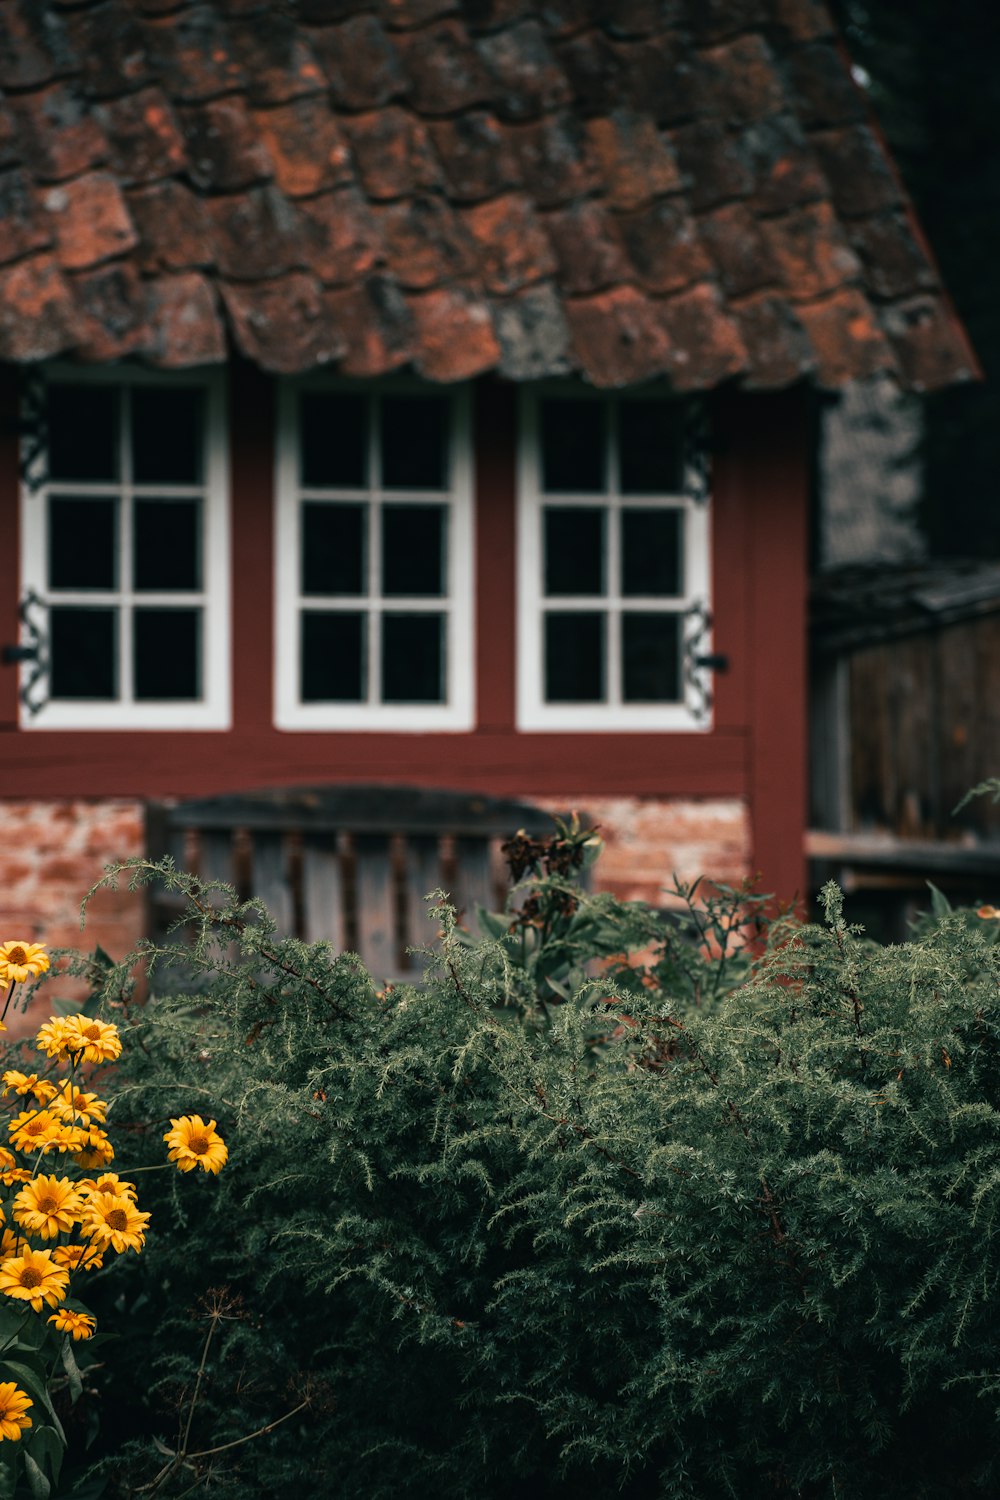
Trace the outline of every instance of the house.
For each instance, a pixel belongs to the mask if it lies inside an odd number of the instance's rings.
[[[786,899],[805,891],[807,538],[814,453],[814,394],[887,372],[911,390],[969,378],[976,369],[823,4],[812,0],[299,0],[282,5],[251,0],[5,0],[0,9],[0,498],[7,565],[0,636],[0,882],[3,932],[76,941],[76,901],[106,861],[141,851],[145,802],[275,786],[373,784],[445,787],[586,809],[610,840],[602,877],[621,892],[656,898],[671,869],[735,879],[752,870]],[[92,910],[91,938],[119,951],[138,930],[129,897],[106,892]]]

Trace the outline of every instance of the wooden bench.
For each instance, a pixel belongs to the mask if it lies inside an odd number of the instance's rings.
[[[502,908],[506,883],[498,844],[521,828],[538,837],[552,834],[552,817],[536,808],[516,801],[453,791],[393,786],[356,785],[270,789],[177,803],[147,804],[146,848],[151,859],[171,855],[177,866],[205,879],[233,884],[242,899],[255,896],[264,902],[280,930],[311,942],[327,940],[339,951],[356,951],[375,978],[402,977],[415,970],[406,948],[427,945],[433,937],[424,896],[438,888],[448,891],[464,925],[476,932],[476,904],[494,910]],[[161,888],[150,887],[148,915],[149,935],[160,939],[179,910]]]

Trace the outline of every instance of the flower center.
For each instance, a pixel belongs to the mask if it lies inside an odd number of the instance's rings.
[[[33,1289],[42,1284],[43,1276],[41,1272],[32,1266],[28,1266],[22,1269],[19,1278],[20,1285],[27,1289]]]
[[[106,1215],[106,1221],[109,1227],[116,1231],[123,1231],[127,1230],[128,1224],[128,1218],[126,1212],[122,1209],[113,1209]]]
[[[100,1027],[96,1024],[92,1024],[82,1030],[82,1035],[90,1041],[99,1040],[101,1035]]]
[[[27,1122],[24,1127],[25,1132],[30,1135],[37,1135],[44,1134],[47,1129],[47,1124],[42,1120],[37,1118]]]
[[[8,962],[20,965],[26,963],[27,955],[23,948],[18,945],[9,950],[7,956]]]
[[[51,1196],[47,1196],[38,1201],[37,1207],[39,1212],[46,1214],[53,1214],[57,1212],[59,1206],[57,1200]]]
[[[201,1134],[191,1136],[188,1145],[188,1149],[194,1154],[199,1156],[205,1154],[209,1151],[209,1141],[206,1135]]]

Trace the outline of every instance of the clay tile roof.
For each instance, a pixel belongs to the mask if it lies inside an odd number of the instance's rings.
[[[607,388],[659,378],[686,392],[736,380],[752,390],[782,387],[805,378],[830,387],[885,369],[914,389],[933,389],[978,371],[822,0],[177,0],[1,0],[0,26],[0,358],[21,363],[62,355],[98,362],[130,356],[169,368],[222,361],[233,347],[268,370],[290,374],[323,365],[365,378],[408,367],[435,381],[457,381],[492,369],[516,381],[573,373]]]

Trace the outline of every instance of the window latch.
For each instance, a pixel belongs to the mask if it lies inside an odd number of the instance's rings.
[[[0,659],[3,665],[14,665],[24,662],[37,661],[39,653],[37,645],[17,645],[5,644],[0,652]]]
[[[695,667],[709,670],[718,673],[727,673],[729,668],[729,659],[727,655],[720,653],[715,653],[694,656],[693,663]]]

